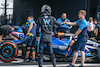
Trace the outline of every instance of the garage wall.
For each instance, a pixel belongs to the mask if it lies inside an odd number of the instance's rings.
[[[32,16],[34,16],[36,22],[37,19],[40,15],[40,8],[43,6],[41,5],[48,4],[52,7],[52,15],[56,17],[56,18],[60,17],[60,15],[64,12],[66,12],[68,16],[68,18],[72,21],[74,21],[78,19],[78,16],[77,15],[79,10],[82,9],[86,10],[87,12],[87,17],[86,18],[88,19],[90,12],[90,1],[92,0],[14,0],[14,23],[18,23],[22,24],[26,22],[26,18],[31,15]],[[76,28],[77,29],[76,25],[74,30],[74,32],[72,28],[72,30],[74,33]]]

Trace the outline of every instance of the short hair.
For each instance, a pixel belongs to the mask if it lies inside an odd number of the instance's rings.
[[[68,14],[66,12],[61,13],[64,14],[62,13]]]
[[[28,16],[33,20],[34,20],[33,16]]]
[[[93,20],[97,22],[97,19],[95,19]]]
[[[86,11],[85,10],[81,10],[78,12],[84,14],[85,17],[86,15]]]
[[[93,17],[88,18],[91,19],[93,19]]]

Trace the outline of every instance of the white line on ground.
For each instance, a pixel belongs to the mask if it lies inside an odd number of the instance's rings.
[[[1,67],[38,67],[38,65],[18,65],[16,66],[0,66]],[[95,67],[96,66],[100,66],[100,64],[93,63],[95,64],[91,63],[93,64],[84,64],[84,66],[91,66]],[[70,64],[59,64],[56,66],[60,67],[67,66]],[[52,65],[43,65],[43,67],[52,67]],[[75,66],[80,66],[80,64],[75,64]]]

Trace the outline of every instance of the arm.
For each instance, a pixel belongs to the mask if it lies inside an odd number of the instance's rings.
[[[90,26],[90,31],[92,31],[92,26]]]
[[[68,23],[65,19],[64,23],[68,25],[73,25],[71,26],[76,25],[78,24],[76,22],[72,22]]]
[[[58,22],[54,17],[53,20],[54,24],[58,25],[59,26],[63,25],[63,23]]]
[[[98,34],[98,29],[94,29],[94,33],[96,37]]]
[[[98,25],[96,23],[94,31],[95,36],[99,35],[98,34]]]
[[[33,26],[33,23],[31,21],[27,34],[26,33],[27,37],[29,35],[31,30],[32,30]]]
[[[36,37],[37,35],[36,40],[39,41],[39,29],[40,27],[39,20],[37,20],[37,24],[36,31]]]
[[[87,31],[92,31],[92,26],[88,26],[90,29],[87,28]]]
[[[28,31],[29,33],[31,31],[33,27],[33,23],[30,23],[30,25]]]
[[[89,28],[88,30],[89,26],[87,26],[87,31],[89,31]]]
[[[74,35],[73,38],[74,38],[80,34],[82,30],[83,29],[78,29]]]

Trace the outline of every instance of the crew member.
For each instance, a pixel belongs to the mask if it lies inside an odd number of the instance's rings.
[[[32,51],[32,53],[33,59],[32,57],[31,62],[36,62],[35,57],[35,53],[36,39],[36,25],[35,21],[34,21],[32,16],[30,16],[27,18],[28,24],[28,30],[26,34],[26,36],[29,36],[23,40],[22,43],[30,42],[28,43],[30,44],[27,44],[26,54],[25,61],[29,61],[29,59],[28,59],[30,51]]]
[[[7,36],[8,38],[9,32],[10,30],[14,30],[13,29],[10,25],[1,25],[0,28],[0,42],[3,42],[2,38],[4,37],[2,36]]]
[[[67,14],[65,13],[64,12],[61,16],[61,18],[58,18],[57,21],[63,23],[66,19],[67,22],[71,22],[70,21],[67,17]],[[62,27],[58,27],[57,30],[58,32],[62,32],[66,33],[68,31],[65,29],[60,28]],[[63,27],[69,27],[69,29],[73,27],[70,25],[64,24]]]
[[[94,18],[90,17],[88,22],[87,23],[87,32],[89,36],[90,39],[93,35],[94,28],[93,19]]]
[[[75,21],[76,22],[72,22],[68,23],[66,20],[66,24],[71,25],[78,25],[79,27],[75,34],[74,35],[72,39],[72,41],[75,41],[74,37],[75,38],[77,35],[78,37],[77,43],[76,41],[73,51],[74,49],[74,53],[72,63],[68,66],[66,67],[76,67],[74,66],[76,61],[76,60],[78,56],[78,50],[80,50],[81,54],[81,65],[78,67],[84,67],[83,64],[84,66],[85,56],[84,51],[87,39],[86,40],[87,30],[87,22],[85,18],[86,14],[86,11],[84,10],[80,10],[78,16],[79,20]]]
[[[43,5],[41,9],[41,13],[42,13],[41,17],[38,18],[37,23],[37,38],[39,37],[39,28],[41,28],[41,33],[40,34],[43,35],[39,38],[41,39],[40,42],[39,48],[40,46],[39,52],[39,56],[38,54],[39,58],[38,60],[39,66],[40,67],[42,67],[43,63],[43,50],[45,43],[47,45],[49,53],[53,66],[56,67],[56,61],[55,56],[53,52],[52,45],[52,30],[54,29],[52,29],[54,25],[55,24],[60,26],[63,24],[57,21],[56,20],[52,15],[51,17],[51,7],[48,5]],[[38,40],[40,39],[36,39]]]
[[[100,40],[100,25],[98,24],[96,19],[95,18],[93,22],[95,25],[94,33],[96,37],[96,40]]]

